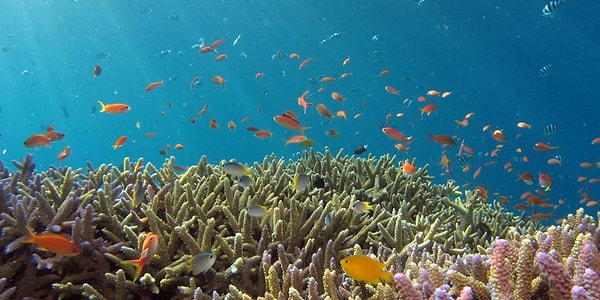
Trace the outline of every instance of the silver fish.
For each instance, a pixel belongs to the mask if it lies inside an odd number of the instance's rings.
[[[239,176],[246,175],[250,176],[252,174],[251,173],[247,167],[239,163],[235,162],[228,162],[224,164],[223,163],[222,168],[223,170],[226,174],[234,176]]]
[[[201,273],[205,273],[207,271],[214,265],[216,258],[214,254],[209,252],[210,253],[202,253],[198,254],[191,259],[190,260],[190,268],[192,272],[193,275],[195,276]]]

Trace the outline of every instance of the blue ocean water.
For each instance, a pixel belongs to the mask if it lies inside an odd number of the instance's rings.
[[[296,144],[285,145],[284,141],[299,132],[281,127],[272,118],[289,109],[295,112],[318,152],[327,146],[335,153],[342,147],[347,154],[366,143],[368,155],[396,154],[399,160],[416,157],[418,167],[428,164],[437,184],[456,179],[457,185],[486,186],[492,199],[498,195],[510,197],[506,207],[512,210],[523,192],[536,190],[538,173],[549,174],[554,181],[551,190],[541,197],[556,207],[534,209],[560,218],[578,208],[585,194],[592,200],[600,198],[599,188],[588,180],[600,177],[599,168],[580,168],[580,162],[600,162],[599,147],[590,141],[600,135],[596,117],[599,110],[597,86],[600,75],[598,31],[600,27],[599,4],[594,1],[566,1],[552,18],[540,15],[546,1],[355,1],[349,2],[279,1],[74,1],[5,1],[0,12],[0,141],[1,159],[6,166],[32,152],[39,171],[54,165],[84,168],[87,160],[95,166],[105,163],[121,164],[125,156],[161,165],[165,158],[159,151],[181,143],[183,150],[168,149],[167,156],[175,156],[177,166],[195,165],[203,154],[213,163],[231,159],[250,164],[271,153],[291,159],[306,148]],[[458,146],[445,148],[428,140],[428,133],[449,135],[475,149],[467,173],[456,164]],[[51,144],[51,148],[24,148],[23,141],[33,133],[44,133],[49,124],[66,137]],[[391,126],[414,138],[408,152],[398,151],[379,127],[391,113]],[[416,99],[431,90],[452,91],[450,97],[426,97],[438,108],[429,116],[422,116],[419,109],[425,105]],[[97,101],[130,104],[131,111],[121,114],[100,113]],[[321,102],[333,112],[346,111],[347,120],[337,117],[330,122],[319,115],[314,107]],[[489,155],[498,145],[490,133],[498,128],[507,138],[495,157]],[[248,125],[268,130],[274,135],[268,139],[259,139],[245,129]],[[205,46],[221,38],[225,39],[215,52],[200,54],[198,47],[204,40]],[[443,151],[452,161],[453,174],[445,174],[439,163]],[[304,115],[296,99],[308,89],[307,101],[313,103]],[[538,141],[560,147],[554,152],[541,152],[532,149]],[[535,177],[535,186],[517,180],[518,174],[529,172]],[[474,112],[468,127],[456,128],[456,122],[470,112]],[[73,148],[70,157],[60,163],[56,156],[65,146]],[[553,124],[565,126],[552,135],[543,135],[543,127]],[[114,140],[123,135],[129,139],[122,147],[112,150]],[[554,65],[549,75],[540,78],[538,70],[548,64]],[[164,85],[144,93],[147,84],[164,79]],[[224,88],[210,81],[215,74],[226,78]],[[546,161],[558,154],[563,158],[561,165],[550,165]],[[334,139],[324,134],[329,127],[339,130],[340,136]],[[335,101],[329,96],[334,90],[346,98],[344,102]],[[383,87],[395,87],[401,95],[390,95]],[[530,123],[531,130],[515,126],[519,121]],[[311,61],[301,71],[298,64],[310,56]],[[193,76],[201,77],[200,83],[189,89]],[[94,65],[101,65],[101,75],[93,77]],[[334,82],[319,82],[324,75],[336,78]],[[210,118],[220,124],[217,130],[209,127]],[[230,119],[238,125],[234,131],[226,127]],[[481,166],[481,175],[473,180],[473,171]],[[215,62],[216,55],[226,53],[227,59]],[[208,109],[204,115],[197,115],[206,103]],[[379,76],[381,70],[390,70],[388,76]],[[291,53],[299,54],[300,59],[289,59]],[[342,73],[352,73],[350,77],[340,79]],[[585,209],[595,214],[596,205]],[[263,78],[255,79],[257,72],[263,72]],[[528,208],[524,213],[530,216],[534,208]],[[158,134],[146,139],[146,133]]]

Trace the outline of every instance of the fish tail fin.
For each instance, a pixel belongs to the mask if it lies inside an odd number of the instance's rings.
[[[385,272],[384,281],[389,282],[387,283],[392,283],[394,282],[393,278],[393,274],[390,272]]]
[[[30,229],[32,228],[26,227],[27,233],[27,239],[26,239],[20,242],[25,243],[35,243],[35,238],[36,234]]]
[[[104,112],[106,111],[105,109],[105,105],[102,101],[98,100],[97,102],[101,105],[101,109],[100,112]]]
[[[146,261],[143,257],[138,259],[132,260],[127,260],[121,261],[121,264],[127,265],[131,265],[135,267],[134,279],[133,280],[134,282],[138,279],[141,274],[141,272]]]
[[[428,132],[427,135],[428,133],[428,141],[434,141],[435,138],[434,137],[431,133]]]
[[[303,127],[300,129],[300,133],[303,135],[305,135],[304,132],[304,130],[312,129],[312,127]]]

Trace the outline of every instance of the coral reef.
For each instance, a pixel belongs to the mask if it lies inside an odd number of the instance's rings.
[[[252,165],[254,184],[247,187],[217,165],[208,164],[205,157],[182,173],[174,169],[174,157],[168,158],[160,168],[139,159],[134,162],[125,157],[122,167],[104,164],[96,168],[89,164],[86,169],[53,168],[38,174],[31,155],[12,163],[17,170],[11,173],[0,161],[0,242],[4,247],[0,260],[0,299],[23,298],[78,298],[82,296],[95,299],[263,299],[420,299],[543,299],[547,297],[572,297],[576,299],[594,299],[600,295],[598,243],[600,239],[596,221],[581,211],[565,219],[564,224],[543,230],[539,223],[521,219],[506,211],[496,202],[488,203],[477,190],[461,192],[454,184],[432,185],[427,164],[411,175],[403,174],[394,156],[360,158],[344,155],[342,149],[334,156],[326,147],[324,153],[302,152],[292,161],[271,155]],[[366,284],[354,281],[345,274],[339,264],[340,258],[359,253],[371,255],[384,262],[395,275],[396,284]],[[81,256],[61,257],[21,242],[27,235],[27,226],[38,233],[50,232],[66,234],[81,250]],[[121,261],[140,257],[144,237],[149,231],[159,236],[156,252],[138,280],[133,281],[134,267],[122,265]],[[217,262],[206,272],[192,277],[188,263],[193,256],[205,252],[213,252]],[[308,174],[311,184],[307,188],[295,190],[292,183],[295,175]],[[266,217],[251,216],[246,208],[255,204],[267,206]],[[356,201],[367,201],[375,208],[368,214],[351,209]]]

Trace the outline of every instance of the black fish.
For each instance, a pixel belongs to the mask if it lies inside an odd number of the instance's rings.
[[[363,145],[359,146],[355,151],[354,149],[354,154],[357,155],[363,154],[363,153],[367,151],[367,145]]]
[[[328,185],[324,179],[320,177],[317,177],[314,181],[313,183],[314,187],[319,188],[326,188]]]

